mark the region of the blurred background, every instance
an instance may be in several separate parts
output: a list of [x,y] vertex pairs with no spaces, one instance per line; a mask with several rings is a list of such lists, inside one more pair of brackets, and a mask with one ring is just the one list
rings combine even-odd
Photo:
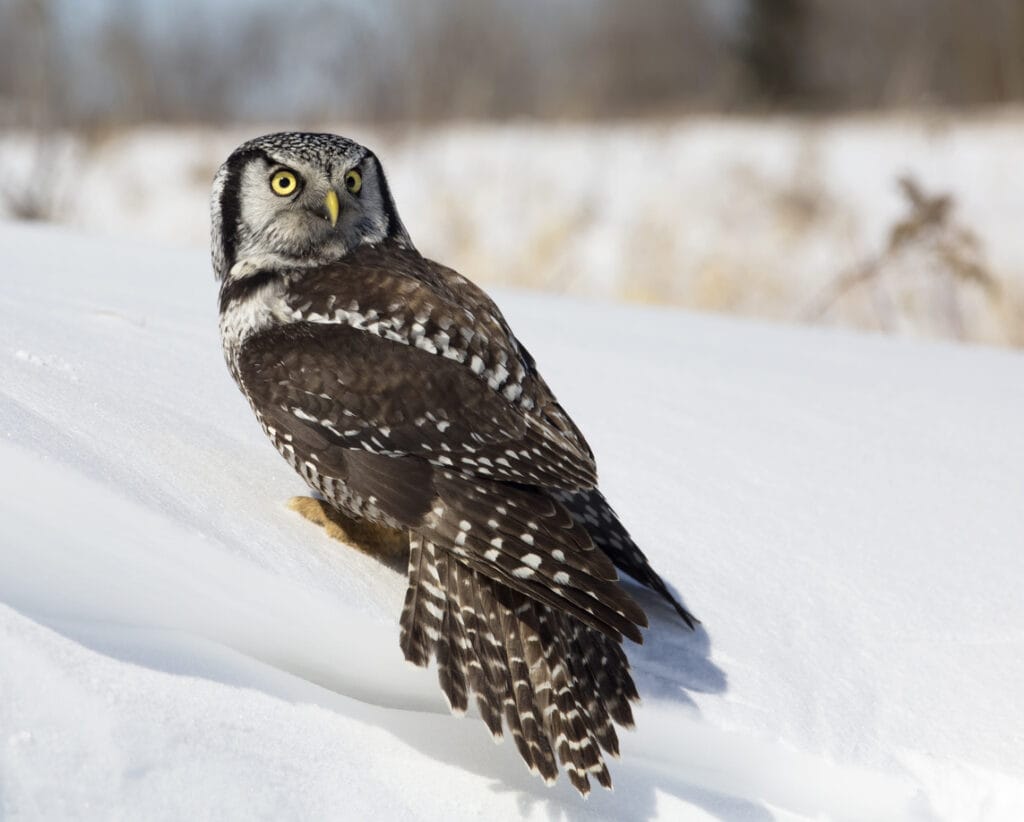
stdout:
[[1023,0],[892,0],[883,4],[825,0],[295,0],[291,3],[182,0],[0,0],[0,215],[6,219],[54,221],[128,240],[201,247],[208,243],[207,198],[213,172],[236,144],[253,135],[283,128],[338,131],[372,146],[385,164],[404,220],[420,250],[485,284],[669,305],[772,319],[1015,346],[1024,345],[1024,6]]

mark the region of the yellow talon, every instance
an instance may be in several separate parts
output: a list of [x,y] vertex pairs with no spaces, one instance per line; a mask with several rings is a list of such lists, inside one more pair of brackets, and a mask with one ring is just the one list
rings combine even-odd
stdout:
[[325,501],[313,497],[299,496],[290,499],[286,505],[306,519],[324,528],[328,536],[385,561],[404,561],[408,554],[408,537],[406,533],[384,526],[351,517],[343,513]]

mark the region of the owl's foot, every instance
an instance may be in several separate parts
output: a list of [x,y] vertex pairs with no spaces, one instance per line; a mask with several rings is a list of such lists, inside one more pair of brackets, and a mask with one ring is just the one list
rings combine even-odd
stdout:
[[408,554],[408,538],[407,533],[348,516],[324,501],[313,497],[300,496],[289,499],[287,506],[308,520],[324,528],[328,536],[388,562],[403,562]]

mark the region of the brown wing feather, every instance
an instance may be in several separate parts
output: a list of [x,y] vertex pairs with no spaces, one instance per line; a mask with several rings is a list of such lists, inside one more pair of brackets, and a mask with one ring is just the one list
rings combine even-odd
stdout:
[[467,475],[560,488],[590,488],[597,481],[591,455],[535,413],[515,407],[460,363],[344,325],[319,323],[298,323],[263,332],[245,344],[240,374],[247,390],[260,406],[290,413],[298,424],[319,431],[306,437],[340,446],[396,456],[413,455]]

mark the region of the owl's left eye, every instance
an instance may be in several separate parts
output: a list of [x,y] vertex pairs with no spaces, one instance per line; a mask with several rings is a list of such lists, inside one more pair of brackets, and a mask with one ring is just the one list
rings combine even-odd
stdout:
[[286,170],[279,170],[272,175],[270,183],[273,192],[279,196],[287,196],[292,194],[297,190],[299,182],[297,177],[293,172]]
[[362,185],[362,177],[358,170],[352,169],[345,175],[345,185],[347,190],[353,194],[358,194]]

